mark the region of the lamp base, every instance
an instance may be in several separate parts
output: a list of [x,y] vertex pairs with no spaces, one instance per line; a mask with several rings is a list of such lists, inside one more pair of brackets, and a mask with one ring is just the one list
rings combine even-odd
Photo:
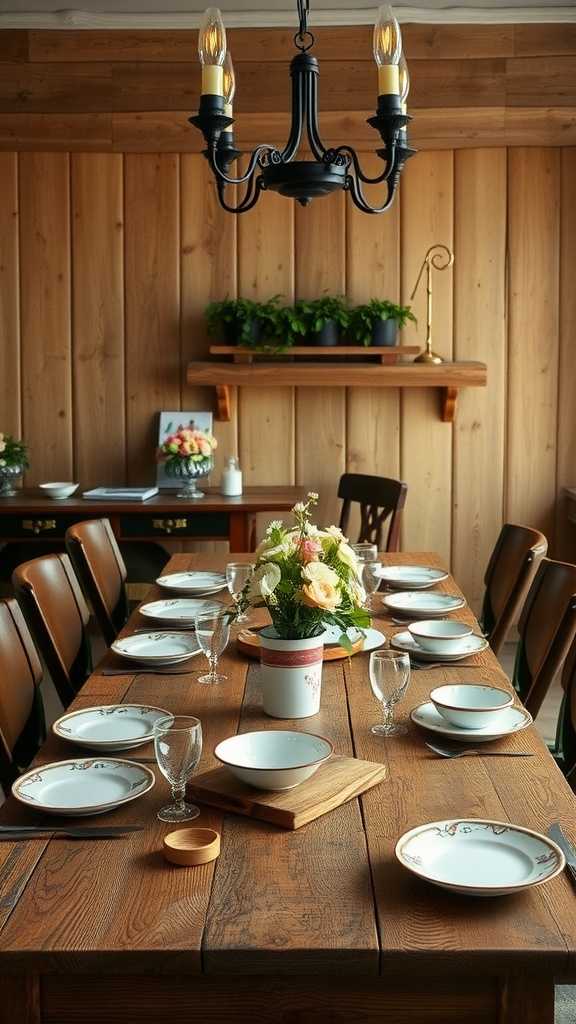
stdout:
[[414,360],[415,363],[430,364],[438,365],[444,362],[443,358],[435,353],[430,349],[425,349]]

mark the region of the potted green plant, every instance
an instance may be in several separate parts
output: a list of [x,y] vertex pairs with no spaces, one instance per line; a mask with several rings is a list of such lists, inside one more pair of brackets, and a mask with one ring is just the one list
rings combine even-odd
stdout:
[[238,300],[225,299],[220,301],[213,301],[206,307],[205,316],[209,335],[217,337],[222,335],[222,340],[229,345],[237,344],[239,331],[238,314]]
[[408,321],[417,322],[409,306],[401,306],[386,300],[372,299],[369,303],[357,306],[352,310],[351,319],[351,331],[354,341],[365,346],[394,346],[397,342],[398,329],[404,327]]
[[29,466],[28,452],[27,447],[23,441],[19,440],[8,434],[0,433],[0,497],[7,497],[15,495],[14,483]]
[[297,316],[306,324],[306,333],[311,343],[322,346],[338,346],[341,332],[347,329],[350,324],[350,311],[343,296],[325,296],[315,300],[297,302],[295,308]]

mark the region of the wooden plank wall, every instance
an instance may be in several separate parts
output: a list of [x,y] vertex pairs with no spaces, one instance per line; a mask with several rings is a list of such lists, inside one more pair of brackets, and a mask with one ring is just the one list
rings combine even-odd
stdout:
[[[247,388],[233,395],[232,422],[218,425],[218,472],[226,454],[239,453],[247,483],[301,483],[321,491],[321,517],[335,519],[337,478],[345,469],[401,476],[410,486],[402,539],[406,548],[434,548],[450,560],[470,599],[478,605],[485,563],[503,520],[511,519],[544,528],[559,556],[574,558],[574,538],[564,521],[561,488],[575,484],[576,392],[574,259],[576,255],[576,148],[571,126],[547,106],[537,115],[535,92],[524,74],[539,53],[554,62],[574,60],[576,41],[571,26],[489,26],[464,33],[462,28],[411,26],[407,34],[416,57],[440,86],[437,62],[462,81],[464,58],[490,64],[493,74],[524,85],[524,103],[514,129],[503,135],[498,105],[420,110],[417,121],[427,149],[408,165],[397,202],[390,214],[375,218],[360,214],[343,195],[317,201],[305,210],[273,195],[264,195],[255,209],[238,220],[219,209],[206,163],[191,147],[189,127],[174,129],[174,113],[143,113],[136,133],[119,154],[90,131],[101,117],[107,61],[122,65],[125,82],[134,82],[131,61],[186,65],[193,40],[184,33],[116,33],[67,32],[0,34],[0,61],[15,66],[56,67],[92,82],[95,110],[65,111],[67,91],[60,91],[60,111],[44,98],[29,112],[0,114],[0,243],[0,428],[22,433],[32,448],[30,483],[57,477],[81,479],[83,484],[144,482],[152,478],[155,418],[160,408],[209,409],[213,393],[185,384],[186,363],[205,354],[208,342],[202,314],[208,300],[227,296],[313,296],[327,290],[360,302],[376,295],[407,300],[427,246],[439,241],[455,247],[455,269],[437,275],[435,286],[435,345],[443,355],[488,362],[489,387],[462,392],[454,426],[439,421],[436,394],[425,390],[274,388],[269,395]],[[345,110],[328,115],[331,131],[358,135],[367,169],[375,164],[358,118]],[[254,62],[262,51],[276,68],[287,43],[278,32],[258,34]],[[256,115],[247,130],[256,138],[277,133],[284,114]],[[570,122],[571,93],[557,66],[553,85]],[[405,332],[405,341],[423,341],[424,292],[413,302],[421,325]],[[336,32],[322,43],[329,66],[341,56],[342,36]],[[0,107],[14,80],[0,74]],[[237,32],[235,42],[246,61],[245,36]],[[155,124],[171,125],[168,135],[153,130]],[[7,135],[5,117],[16,119]]]

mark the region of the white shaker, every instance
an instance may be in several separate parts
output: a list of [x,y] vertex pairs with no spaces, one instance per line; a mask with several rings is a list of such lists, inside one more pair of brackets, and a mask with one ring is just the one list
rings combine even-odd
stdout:
[[239,461],[236,457],[232,456],[227,459],[227,463],[223,471],[221,481],[221,493],[225,496],[238,496],[242,495],[242,472],[239,465]]

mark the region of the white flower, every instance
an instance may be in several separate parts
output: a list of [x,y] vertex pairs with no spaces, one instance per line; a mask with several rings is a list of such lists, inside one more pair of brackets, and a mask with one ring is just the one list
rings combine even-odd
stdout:
[[250,603],[255,603],[270,597],[280,582],[281,576],[280,568],[276,564],[271,563],[265,563],[257,568],[250,579],[248,593],[248,599]]
[[278,529],[282,529],[283,525],[282,521],[278,520],[272,520],[269,524],[266,530],[266,535],[269,536],[274,530]]
[[302,575],[307,581],[314,582],[336,586],[340,581],[336,572],[324,563],[319,561],[314,561],[305,565],[302,570]]
[[324,534],[329,536],[339,541],[345,539],[342,531],[339,527],[335,525],[331,525],[325,529]]
[[308,492],[307,496],[309,500],[314,501],[318,501],[319,497],[318,493],[314,492]]
[[304,512],[305,508],[305,507],[304,503],[300,502],[299,502],[293,507],[292,512],[295,513],[300,513]]
[[339,545],[337,554],[340,560],[345,564],[360,578],[360,567],[355,552],[344,539]]

